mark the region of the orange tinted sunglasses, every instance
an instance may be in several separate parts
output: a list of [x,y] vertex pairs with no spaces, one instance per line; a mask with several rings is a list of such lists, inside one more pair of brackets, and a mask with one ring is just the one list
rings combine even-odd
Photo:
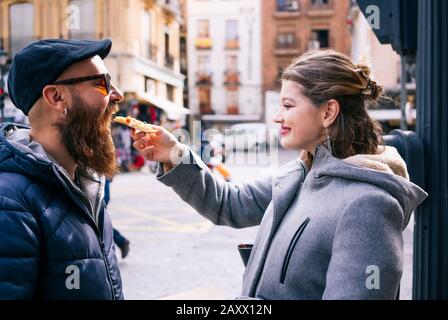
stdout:
[[65,85],[76,84],[82,82],[88,81],[90,80],[103,79],[100,90],[106,96],[110,94],[111,88],[111,76],[107,73],[103,73],[105,74],[100,74],[82,77],[59,80],[53,83],[53,84],[57,85],[61,84]]

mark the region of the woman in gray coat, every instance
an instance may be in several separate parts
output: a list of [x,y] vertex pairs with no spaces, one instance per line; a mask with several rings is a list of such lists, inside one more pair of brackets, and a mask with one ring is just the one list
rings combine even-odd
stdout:
[[279,169],[276,175],[248,184],[231,184],[218,181],[199,157],[162,128],[157,127],[159,133],[146,136],[142,133],[134,134],[134,147],[138,149],[149,159],[161,162],[157,178],[170,187],[201,214],[215,224],[240,228],[261,225],[244,274],[242,296],[260,299],[395,299],[403,270],[403,241],[402,232],[406,227],[412,213],[427,195],[422,189],[409,181],[406,165],[395,149],[382,146],[382,134],[380,125],[369,117],[367,108],[381,97],[382,89],[371,77],[368,66],[353,64],[348,57],[334,51],[308,52],[297,59],[284,71],[282,78],[281,105],[275,120],[280,126],[282,147],[302,151],[301,157]]

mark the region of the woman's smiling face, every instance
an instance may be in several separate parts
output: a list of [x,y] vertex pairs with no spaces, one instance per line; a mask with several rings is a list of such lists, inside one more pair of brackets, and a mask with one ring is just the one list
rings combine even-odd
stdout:
[[324,131],[322,116],[322,110],[318,107],[314,106],[310,100],[302,94],[300,85],[296,82],[289,80],[284,80],[282,85],[281,94],[281,105],[279,111],[274,119],[275,122],[280,125],[281,144],[285,149],[306,150],[314,154],[315,149],[318,144],[324,140]]

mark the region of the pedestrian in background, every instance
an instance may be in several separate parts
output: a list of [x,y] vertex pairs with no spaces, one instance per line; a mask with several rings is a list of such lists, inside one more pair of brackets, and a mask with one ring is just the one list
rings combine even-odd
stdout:
[[231,180],[231,173],[229,168],[224,164],[223,159],[223,148],[221,143],[212,138],[210,142],[209,140],[209,145],[211,149],[210,159],[208,163],[207,164],[209,168],[213,171],[215,170],[219,172],[220,174],[226,182],[230,182]]
[[[121,252],[121,256],[123,259],[126,258],[129,252],[130,248],[130,241],[126,238],[115,228],[113,228],[113,235],[114,243],[120,248]],[[106,179],[104,200],[106,204],[106,208],[107,207],[110,200],[110,185],[111,181],[110,179]]]
[[157,135],[134,134],[134,147],[141,151],[148,159],[162,162],[156,178],[171,188],[202,215],[215,224],[240,228],[260,226],[243,278],[242,298],[262,299],[396,299],[403,270],[403,233],[413,211],[428,196],[423,190],[409,181],[406,165],[395,148],[383,146],[381,126],[368,115],[367,108],[381,98],[382,88],[370,76],[370,67],[360,64],[356,65],[345,55],[332,51],[311,51],[298,58],[282,74],[281,105],[274,121],[280,126],[281,146],[302,152],[300,158],[280,168],[277,174],[251,183],[236,184],[224,183],[217,180],[197,155],[159,126]]

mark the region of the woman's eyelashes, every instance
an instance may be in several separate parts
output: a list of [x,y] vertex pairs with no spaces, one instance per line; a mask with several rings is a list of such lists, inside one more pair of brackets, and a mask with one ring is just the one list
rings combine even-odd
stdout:
[[286,110],[290,110],[288,109],[295,107],[289,104],[283,104],[283,106]]

